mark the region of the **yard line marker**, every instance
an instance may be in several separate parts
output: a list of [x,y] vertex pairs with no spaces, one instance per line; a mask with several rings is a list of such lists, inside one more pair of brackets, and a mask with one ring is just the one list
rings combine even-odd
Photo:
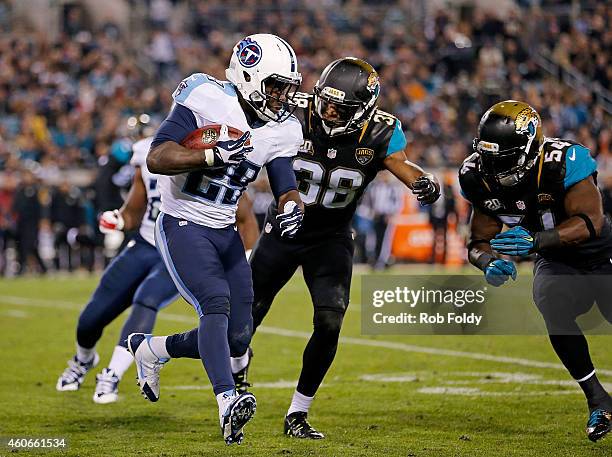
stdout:
[[[354,337],[340,337],[340,343],[369,347],[390,349],[410,353],[418,353],[450,357],[463,358],[536,368],[550,369],[567,371],[561,363],[547,362],[515,357],[499,356],[488,354],[431,347],[382,340],[378,340]],[[25,297],[11,296],[0,296],[0,304],[4,303],[13,305],[43,307],[45,308],[80,309],[85,305],[72,302],[44,299],[33,299]],[[260,326],[257,332],[293,338],[310,339],[312,333],[274,327]],[[188,323],[195,327],[197,321],[195,315],[191,317],[183,315],[162,312],[159,314],[159,318],[171,321]],[[597,373],[601,375],[612,376],[612,370],[606,369],[597,369]]]

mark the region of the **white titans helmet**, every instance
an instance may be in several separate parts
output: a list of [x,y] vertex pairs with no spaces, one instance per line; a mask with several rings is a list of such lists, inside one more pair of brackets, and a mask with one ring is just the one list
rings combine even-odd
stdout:
[[235,45],[226,74],[226,78],[235,85],[242,97],[253,107],[259,118],[265,121],[271,121],[281,122],[287,119],[292,113],[296,106],[292,102],[293,96],[301,84],[302,78],[297,69],[297,57],[291,46],[284,40],[273,34],[255,34],[246,37]]

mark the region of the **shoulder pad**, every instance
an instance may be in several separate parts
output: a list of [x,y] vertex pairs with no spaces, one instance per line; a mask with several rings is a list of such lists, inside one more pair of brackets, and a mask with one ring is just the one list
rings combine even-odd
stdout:
[[542,156],[540,160],[543,160],[542,169],[539,179],[539,185],[544,186],[554,185],[566,189],[596,173],[597,163],[591,155],[589,149],[582,145],[571,140],[555,138],[546,138],[542,148]]
[[391,114],[381,110],[376,109],[372,117],[372,121],[376,123],[383,123],[387,125],[392,128],[394,127],[397,120],[397,117]]
[[473,202],[476,195],[486,190],[484,182],[479,172],[478,157],[478,153],[473,153],[464,160],[459,170],[459,182],[462,195],[468,200]]
[[205,114],[204,111],[217,108],[222,104],[227,97],[236,97],[236,91],[232,84],[226,81],[219,81],[213,77],[203,73],[195,73],[182,80],[172,95],[174,101],[186,107],[199,114]]

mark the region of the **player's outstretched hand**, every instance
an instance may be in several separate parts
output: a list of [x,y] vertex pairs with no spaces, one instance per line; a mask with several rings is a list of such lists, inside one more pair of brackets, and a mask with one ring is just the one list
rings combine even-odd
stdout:
[[222,125],[218,140],[214,148],[214,166],[230,165],[237,164],[246,159],[249,153],[253,150],[252,146],[246,146],[246,144],[250,138],[250,131],[245,132],[242,136],[237,139],[231,139],[228,132],[228,128],[226,125]]
[[424,174],[415,181],[412,186],[412,193],[417,196],[417,200],[423,205],[433,204],[440,196],[440,187],[435,177],[430,174]]
[[295,236],[301,225],[304,215],[301,209],[293,200],[288,200],[285,204],[282,212],[276,216],[281,233],[281,237],[292,238]]
[[514,263],[504,259],[495,259],[490,262],[484,270],[486,281],[494,287],[498,287],[505,283],[510,277],[514,280],[516,279],[517,273]]
[[490,243],[492,248],[499,253],[508,255],[519,256],[527,256],[533,251],[535,240],[532,234],[524,228],[519,225],[497,235]]
[[108,234],[117,231],[121,231],[124,227],[124,220],[118,209],[111,211],[106,211],[101,214],[99,221],[99,228],[100,232],[104,234]]

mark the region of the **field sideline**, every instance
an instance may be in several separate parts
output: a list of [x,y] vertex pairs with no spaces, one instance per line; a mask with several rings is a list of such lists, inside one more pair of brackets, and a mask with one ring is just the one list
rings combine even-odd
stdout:
[[[46,451],[43,455],[116,456],[148,455],[161,456],[213,455],[258,456],[282,455],[293,456],[533,456],[550,455],[602,457],[612,455],[611,439],[595,444],[588,441],[584,432],[587,411],[580,391],[560,365],[545,336],[392,336],[369,337],[361,335],[359,273],[353,278],[352,311],[347,313],[337,358],[317,397],[310,415],[313,424],[329,436],[325,441],[309,442],[289,439],[282,435],[282,420],[299,373],[301,353],[311,328],[311,306],[303,281],[298,275],[279,296],[262,328],[253,339],[255,355],[251,375],[258,401],[258,414],[246,430],[245,444],[226,448],[219,434],[215,402],[200,361],[174,360],[162,372],[162,397],[156,405],[144,401],[138,392],[132,367],[120,385],[120,402],[110,405],[96,405],[91,401],[95,374],[90,375],[79,392],[56,393],[55,382],[73,351],[75,325],[78,314],[96,284],[97,277],[70,277],[0,280],[0,349],[4,368],[0,377],[0,437],[67,437],[70,446],[62,451]],[[195,313],[181,299],[159,315],[155,334],[165,334],[189,329],[195,325]],[[612,356],[609,336],[589,337],[591,352],[602,380],[612,384]],[[123,323],[123,316],[107,329],[98,347],[104,367]],[[401,270],[415,274],[446,273],[450,270],[420,267]],[[520,270],[527,287],[529,269]],[[38,451],[21,451],[17,455],[40,455]],[[15,455],[6,448],[0,448],[0,455]]]

